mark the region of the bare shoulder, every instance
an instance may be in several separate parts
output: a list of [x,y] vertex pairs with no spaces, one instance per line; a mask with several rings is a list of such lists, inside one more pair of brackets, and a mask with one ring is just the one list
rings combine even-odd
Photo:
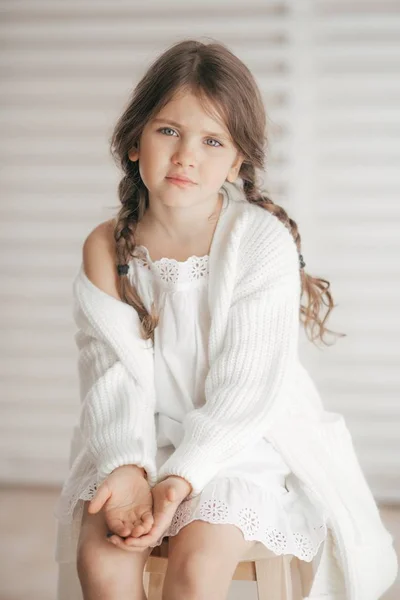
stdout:
[[106,293],[121,300],[118,289],[118,277],[115,266],[115,243],[113,234],[114,228],[114,222],[112,218],[111,220],[101,223],[92,230],[85,240],[83,246],[83,264],[85,273],[92,283]]

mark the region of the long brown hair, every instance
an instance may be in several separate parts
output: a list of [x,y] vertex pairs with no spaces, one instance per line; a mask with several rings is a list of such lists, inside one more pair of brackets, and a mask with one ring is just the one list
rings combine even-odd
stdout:
[[[116,124],[110,142],[111,153],[124,174],[118,188],[121,207],[117,215],[114,233],[117,264],[125,264],[133,257],[135,248],[135,228],[148,208],[148,191],[141,178],[138,163],[130,160],[127,153],[137,147],[144,127],[172,98],[178,91],[188,90],[197,95],[207,113],[219,110],[237,148],[244,157],[238,176],[242,179],[244,194],[249,202],[260,206],[272,213],[286,226],[293,235],[299,254],[301,253],[301,238],[295,221],[289,217],[285,210],[276,204],[258,187],[256,169],[264,169],[266,140],[266,114],[260,91],[250,70],[223,44],[216,42],[207,44],[193,40],[184,40],[173,45],[154,61],[135,88],[126,108]],[[301,273],[302,296],[307,295],[306,305],[300,304],[300,316],[309,339],[313,342],[318,338],[327,345],[323,337],[325,333],[334,333],[326,328],[325,324],[334,305],[328,280],[308,275],[300,265]],[[153,303],[150,314],[127,276],[120,278],[120,290],[121,299],[135,308],[141,321],[143,339],[154,339],[154,331],[158,323],[158,317]],[[319,315],[323,304],[328,308],[323,318]],[[346,334],[335,334],[341,337]]]

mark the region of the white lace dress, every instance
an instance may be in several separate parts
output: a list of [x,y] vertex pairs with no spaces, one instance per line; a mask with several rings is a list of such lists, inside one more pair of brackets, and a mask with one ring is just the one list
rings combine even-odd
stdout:
[[[186,413],[203,405],[205,401],[204,386],[208,368],[207,349],[210,320],[207,297],[208,279],[208,256],[193,256],[183,262],[165,258],[153,262],[145,246],[136,246],[137,257],[131,261],[129,275],[147,308],[154,301],[160,315],[159,324],[155,331],[154,349],[156,397],[157,469],[164,463],[183,437],[182,421]],[[155,545],[160,545],[163,537],[176,535],[182,527],[196,519],[216,523],[227,523],[238,526],[246,540],[257,540],[277,554],[292,554],[308,562],[312,560],[326,536],[327,530],[323,510],[306,495],[279,454],[267,440],[262,439],[242,453],[240,457],[220,471],[198,496],[181,503],[169,528]]]

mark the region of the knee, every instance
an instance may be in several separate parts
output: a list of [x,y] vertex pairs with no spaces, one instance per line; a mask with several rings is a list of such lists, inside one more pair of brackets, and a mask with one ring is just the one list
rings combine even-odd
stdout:
[[88,584],[92,582],[95,582],[104,586],[112,585],[113,581],[113,572],[115,578],[115,569],[111,568],[110,562],[108,554],[98,542],[88,540],[78,546],[76,567],[79,579],[82,585]]
[[92,599],[98,591],[102,591],[102,598],[125,597],[127,590],[134,594],[134,598],[144,598],[143,579],[143,571],[148,555],[147,551],[132,553],[116,547],[105,540],[101,540],[89,537],[78,544],[77,553],[76,569],[83,592],[88,593]]
[[221,597],[217,593],[221,584],[221,580],[217,585],[217,575],[218,569],[216,564],[205,554],[197,551],[195,552],[169,558],[164,584],[162,600],[176,600],[176,598],[185,598],[185,600],[208,600]]
[[110,565],[111,551],[114,549],[104,537],[106,528],[103,522],[102,514],[90,515],[87,511],[88,502],[86,502],[84,509],[79,537],[77,545],[76,560],[76,569],[82,587],[90,585],[94,582],[102,582],[106,587],[108,579],[112,579],[113,572]]

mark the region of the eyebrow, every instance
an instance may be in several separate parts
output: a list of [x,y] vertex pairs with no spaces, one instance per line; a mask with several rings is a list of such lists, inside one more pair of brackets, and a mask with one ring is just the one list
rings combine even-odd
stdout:
[[[152,120],[155,123],[168,123],[182,129],[186,128],[182,125],[170,119],[166,118],[156,118]],[[211,132],[203,130],[200,133],[204,135],[207,135],[215,137],[220,137],[226,139],[224,140],[229,140],[229,139],[223,132],[217,133],[219,132]]]

